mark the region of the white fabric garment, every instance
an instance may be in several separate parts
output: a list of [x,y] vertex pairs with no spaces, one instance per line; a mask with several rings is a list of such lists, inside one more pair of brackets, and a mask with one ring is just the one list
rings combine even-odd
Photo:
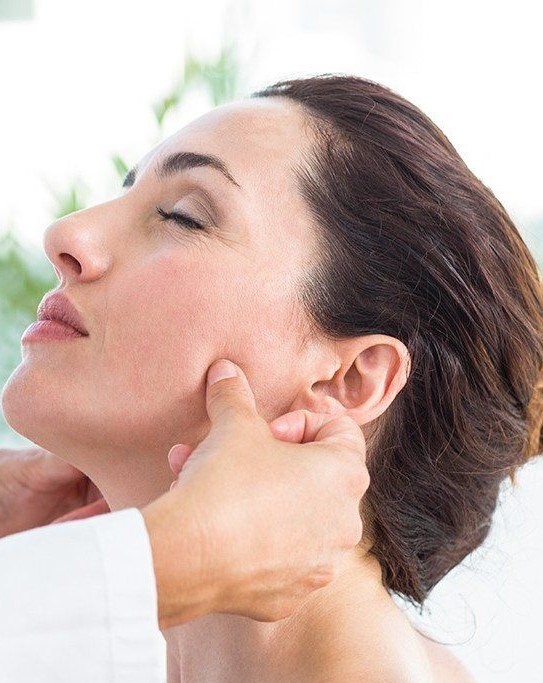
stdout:
[[158,625],[156,586],[150,543],[143,517],[136,507],[83,520],[54,524],[0,539],[0,683],[166,683],[166,644]]

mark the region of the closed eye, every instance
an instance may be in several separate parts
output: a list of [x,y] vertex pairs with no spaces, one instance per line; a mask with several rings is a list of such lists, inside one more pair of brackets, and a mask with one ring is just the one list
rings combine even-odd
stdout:
[[157,206],[156,210],[162,221],[173,221],[178,224],[196,230],[206,230],[205,226],[188,215],[177,211],[167,212]]

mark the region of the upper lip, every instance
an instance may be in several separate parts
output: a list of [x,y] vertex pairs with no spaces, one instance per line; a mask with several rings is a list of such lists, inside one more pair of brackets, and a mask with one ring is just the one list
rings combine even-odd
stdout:
[[37,315],[38,320],[48,320],[59,321],[72,327],[83,335],[88,336],[88,332],[79,313],[75,307],[65,295],[59,292],[47,295],[38,306]]

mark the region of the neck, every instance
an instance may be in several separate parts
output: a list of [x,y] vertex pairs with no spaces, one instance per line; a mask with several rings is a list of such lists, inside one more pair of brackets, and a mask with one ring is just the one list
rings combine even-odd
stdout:
[[238,615],[224,614],[206,615],[186,624],[164,631],[169,651],[169,681],[200,682],[204,672],[206,681],[257,681],[264,683],[320,680],[323,671],[333,670],[338,656],[365,648],[360,639],[370,639],[376,630],[379,619],[397,609],[388,592],[381,583],[381,568],[376,558],[367,554],[367,546],[354,549],[346,558],[340,575],[327,586],[311,593],[293,615],[277,622],[259,622]]
[[[118,510],[129,507],[143,507],[167,491],[174,477],[169,467],[166,456],[162,454],[153,459],[149,457],[140,458],[136,455],[124,454],[117,452],[108,457],[107,468],[91,459],[85,460],[92,464],[85,468],[85,472],[96,485],[104,497],[112,511]],[[102,453],[101,458],[107,457]]]

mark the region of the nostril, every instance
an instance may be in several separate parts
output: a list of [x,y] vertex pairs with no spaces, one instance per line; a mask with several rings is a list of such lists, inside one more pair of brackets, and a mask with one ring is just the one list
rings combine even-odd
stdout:
[[69,254],[67,253],[63,253],[59,255],[61,259],[77,272],[78,275],[81,274],[81,266],[78,260]]

